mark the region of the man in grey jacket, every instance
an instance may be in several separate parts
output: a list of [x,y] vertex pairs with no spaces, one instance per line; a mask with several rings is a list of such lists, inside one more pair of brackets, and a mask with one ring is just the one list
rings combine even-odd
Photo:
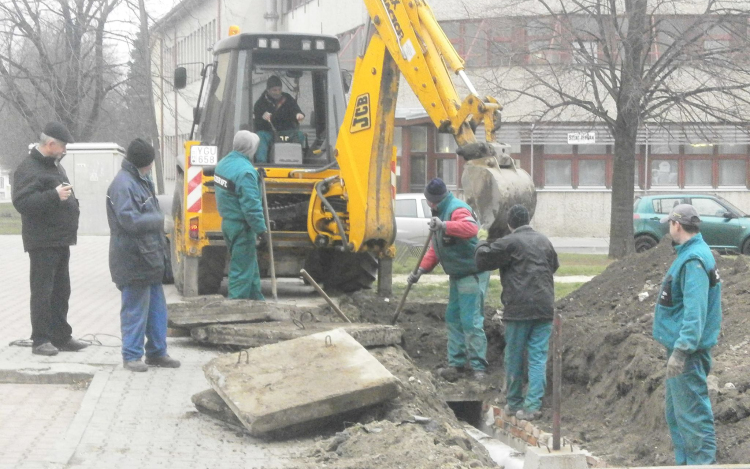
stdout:
[[[107,215],[111,233],[109,255],[110,270],[113,281],[122,294],[121,323],[123,364],[125,368],[134,372],[144,372],[148,370],[147,365],[172,368],[180,367],[180,362],[167,355],[167,307],[162,285],[166,262],[166,242],[163,230],[164,218],[156,198],[150,172],[154,159],[154,148],[142,139],[135,139],[129,144],[122,168],[111,183],[107,193]],[[144,338],[148,339],[145,345],[145,364],[140,360],[144,353]]]
[[[530,219],[528,210],[521,205],[515,205],[508,211],[508,224],[511,234],[493,241],[480,243],[475,250],[475,261],[480,270],[500,269],[502,289],[501,299],[504,307],[503,317],[506,343],[504,364],[506,372],[507,401],[506,412],[516,414],[517,419],[532,420],[540,417],[541,401],[546,387],[546,363],[554,311],[554,282],[553,275],[559,266],[557,255],[549,239],[528,226]],[[523,380],[523,353],[525,349],[528,356],[528,386],[525,399],[522,392]]]

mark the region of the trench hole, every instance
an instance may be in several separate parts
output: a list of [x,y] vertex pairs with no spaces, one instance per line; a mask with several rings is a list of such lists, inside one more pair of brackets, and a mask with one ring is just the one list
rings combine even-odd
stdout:
[[470,400],[468,401],[447,401],[448,406],[450,407],[457,419],[466,423],[476,428],[480,428],[482,421],[482,401],[474,400]]

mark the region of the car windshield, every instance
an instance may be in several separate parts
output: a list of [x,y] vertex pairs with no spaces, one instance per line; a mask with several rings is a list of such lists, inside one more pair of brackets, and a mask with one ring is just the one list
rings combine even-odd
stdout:
[[749,216],[741,210],[725,199],[720,197],[716,197],[721,200],[722,204],[724,205],[736,213],[741,217],[744,217]]

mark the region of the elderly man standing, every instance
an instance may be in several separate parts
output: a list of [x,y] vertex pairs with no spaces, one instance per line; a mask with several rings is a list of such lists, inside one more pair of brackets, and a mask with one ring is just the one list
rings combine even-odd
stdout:
[[722,320],[720,279],[714,257],[699,231],[700,219],[694,207],[688,204],[674,206],[669,215],[662,218],[661,223],[669,223],[669,232],[676,246],[677,257],[665,275],[655,309],[653,328],[653,337],[666,348],[668,357],[666,373],[666,418],[674,446],[676,465],[712,465],[716,459],[716,445],[713,415],[707,387],[707,378],[712,362],[710,350],[717,343]]
[[446,312],[446,323],[448,330],[448,367],[439,374],[448,381],[454,381],[469,365],[473,371],[473,379],[480,381],[485,378],[485,372],[488,364],[486,359],[487,341],[484,329],[484,302],[489,280],[489,273],[477,268],[472,256],[478,241],[477,235],[479,227],[472,210],[466,203],[456,198],[449,192],[441,179],[435,178],[427,186],[424,193],[429,205],[437,215],[430,220],[430,229],[433,233],[431,245],[416,274],[412,273],[407,279],[410,284],[416,283],[422,274],[430,271],[440,263],[449,277],[450,286],[449,301]]
[[222,230],[230,255],[228,287],[228,299],[244,299],[265,300],[261,290],[260,275],[257,261],[256,238],[267,230],[263,213],[259,175],[251,162],[260,142],[258,135],[243,129],[234,136],[233,151],[223,157],[216,167],[214,177],[218,210],[222,218]]
[[[106,208],[111,235],[110,240],[109,263],[112,279],[121,293],[122,304],[120,315],[121,323],[123,364],[125,369],[135,372],[144,372],[148,370],[148,365],[169,368],[179,368],[181,363],[167,354],[167,307],[162,284],[166,263],[166,241],[163,230],[164,218],[155,195],[154,186],[150,176],[155,154],[153,147],[143,139],[135,139],[129,145],[122,167],[108,188]],[[146,359],[145,364],[140,360],[144,354],[144,338]]]
[[[541,406],[546,384],[546,364],[554,310],[554,273],[559,267],[558,257],[549,239],[529,226],[530,218],[528,210],[523,205],[515,205],[508,211],[508,224],[511,234],[488,243],[479,243],[475,253],[475,258],[479,268],[490,270],[499,268],[502,287],[501,299],[504,307],[503,318],[506,342],[504,363],[506,374],[507,401],[506,412],[516,414],[517,419],[534,420],[541,415]],[[525,399],[522,392],[524,369],[524,350],[528,357],[528,386]]]
[[76,351],[85,348],[87,344],[72,338],[72,329],[67,320],[71,289],[69,273],[70,246],[76,244],[79,214],[79,205],[65,172],[59,162],[65,154],[67,144],[75,142],[72,135],[61,123],[51,122],[45,126],[38,143],[29,153],[28,157],[19,165],[14,174],[12,203],[22,218],[22,235],[24,250],[30,254],[30,287],[31,293],[30,310],[32,330],[33,354],[52,356],[61,351]]

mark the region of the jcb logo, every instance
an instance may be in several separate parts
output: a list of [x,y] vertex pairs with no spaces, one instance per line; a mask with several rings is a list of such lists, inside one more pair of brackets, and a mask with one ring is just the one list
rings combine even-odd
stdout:
[[353,133],[369,129],[371,125],[370,110],[370,102],[369,93],[367,93],[356,97],[356,105],[351,125],[350,133]]

